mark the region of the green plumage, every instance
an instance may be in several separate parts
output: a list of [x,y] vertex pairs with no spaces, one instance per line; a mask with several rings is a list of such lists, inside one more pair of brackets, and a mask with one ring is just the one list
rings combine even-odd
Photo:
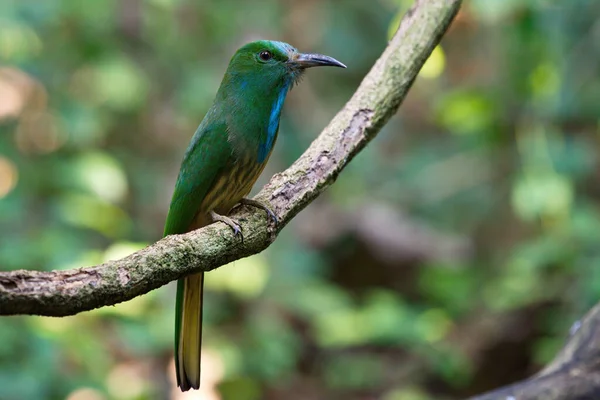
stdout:
[[[219,220],[237,229],[236,223],[224,216],[248,194],[267,162],[277,136],[281,111],[286,94],[307,67],[327,65],[345,67],[341,63],[329,57],[316,54],[302,54],[288,44],[271,41],[256,41],[248,44],[238,50],[232,58],[213,103],[194,135],[184,157],[173,195],[163,235],[184,233]],[[200,388],[200,352],[202,321],[202,295],[203,273],[188,276],[178,281],[176,308],[175,353],[178,385],[183,391]]]

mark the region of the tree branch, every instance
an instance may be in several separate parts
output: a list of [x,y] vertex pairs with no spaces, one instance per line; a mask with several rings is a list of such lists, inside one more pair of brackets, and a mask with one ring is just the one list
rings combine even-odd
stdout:
[[571,335],[565,346],[550,364],[540,372],[529,379],[474,397],[468,400],[557,400],[580,399],[600,399],[600,304],[597,304],[582,320],[577,322],[571,329]]
[[220,223],[214,224],[184,235],[173,235],[127,257],[95,266],[66,271],[41,272],[20,270],[0,273],[0,315],[29,314],[64,316],[128,300],[193,272],[208,271],[235,260],[258,253],[270,245],[284,226],[334,181],[347,163],[373,139],[382,127],[397,110],[426,59],[438,43],[458,11],[462,0],[416,0],[414,5],[405,15],[397,32],[350,100],[300,158],[287,170],[274,176],[258,195],[258,199],[270,204],[279,219],[278,227],[269,226],[264,212],[242,208],[232,216],[240,221],[244,237],[243,242],[233,236],[228,227]]

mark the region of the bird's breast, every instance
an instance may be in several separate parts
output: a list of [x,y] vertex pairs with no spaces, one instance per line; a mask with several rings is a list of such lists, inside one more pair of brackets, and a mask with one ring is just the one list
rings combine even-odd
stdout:
[[214,211],[220,214],[226,214],[244,197],[248,194],[265,167],[267,161],[260,163],[256,163],[256,158],[249,157],[246,157],[233,163],[222,172],[215,180],[202,202],[200,209],[205,212]]

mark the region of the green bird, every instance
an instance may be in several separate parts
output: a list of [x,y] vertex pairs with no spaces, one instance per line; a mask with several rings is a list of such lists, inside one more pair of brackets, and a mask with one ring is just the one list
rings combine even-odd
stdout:
[[[317,54],[302,54],[290,45],[282,42],[261,40],[247,44],[239,49],[232,57],[212,105],[197,129],[184,155],[165,224],[164,235],[181,234],[220,221],[230,226],[236,236],[242,233],[237,222],[226,216],[234,206],[243,203],[264,209],[276,221],[275,214],[262,203],[245,198],[266,165],[277,137],[282,106],[288,92],[299,79],[306,68],[320,66],[335,66],[345,68],[343,64],[328,56]],[[203,273],[197,273],[178,280],[176,305],[175,346],[175,361],[178,386],[185,392],[191,388],[198,389],[200,384],[200,360],[202,321]]]

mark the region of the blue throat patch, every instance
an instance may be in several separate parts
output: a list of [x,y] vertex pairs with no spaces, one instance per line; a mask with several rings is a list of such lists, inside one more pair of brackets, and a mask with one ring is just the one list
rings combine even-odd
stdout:
[[277,134],[282,107],[288,91],[290,84],[286,83],[281,89],[272,107],[267,128],[267,136],[265,141],[260,144],[258,155],[258,163],[263,163],[269,154],[273,146],[275,138]]

